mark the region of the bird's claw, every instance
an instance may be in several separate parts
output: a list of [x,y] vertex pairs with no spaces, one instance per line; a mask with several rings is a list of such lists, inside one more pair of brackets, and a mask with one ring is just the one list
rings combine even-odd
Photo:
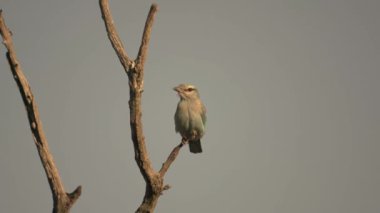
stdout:
[[182,138],[181,145],[182,146],[187,144],[188,142],[189,141],[185,138]]

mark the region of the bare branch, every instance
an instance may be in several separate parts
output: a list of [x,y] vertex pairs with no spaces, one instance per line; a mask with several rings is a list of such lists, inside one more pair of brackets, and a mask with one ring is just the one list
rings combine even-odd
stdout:
[[143,201],[136,212],[141,213],[152,213],[163,190],[170,189],[169,185],[164,185],[163,183],[165,174],[174,160],[175,160],[181,147],[185,144],[184,140],[177,146],[173,150],[159,172],[156,172],[152,167],[146,147],[143,131],[141,103],[143,88],[144,64],[145,64],[150,37],[155,15],[158,10],[158,6],[154,3],[151,7],[147,17],[141,43],[137,57],[133,62],[127,56],[115,29],[109,9],[108,0],[99,0],[102,14],[105,23],[108,36],[112,45],[124,68],[127,72],[129,80],[130,96],[129,102],[130,114],[130,120],[131,134],[134,147],[135,157],[136,162],[146,183],[146,189]]
[[128,72],[131,64],[132,64],[132,62],[129,58],[125,50],[122,42],[119,36],[115,27],[113,19],[110,13],[109,5],[108,0],[99,0],[103,20],[104,20],[105,25],[108,37],[120,61],[125,71]]
[[13,76],[19,88],[26,109],[31,130],[33,137],[35,143],[51,189],[53,197],[54,205],[53,212],[61,213],[68,212],[71,207],[80,195],[81,193],[81,185],[74,192],[69,195],[66,193],[57,168],[54,162],[53,157],[50,152],[46,138],[42,127],[42,123],[39,117],[39,113],[31,89],[18,61],[16,55],[13,45],[12,35],[6,25],[2,15],[2,11],[0,11],[0,32],[3,39],[3,43],[8,51],[6,54]]
[[181,143],[175,147],[169,155],[167,159],[162,165],[161,169],[160,169],[159,173],[161,177],[164,177],[167,171],[176,158],[179,153],[180,149],[189,141],[187,141],[184,139],[182,139]]
[[156,12],[158,11],[158,7],[156,4],[152,4],[146,21],[142,38],[138,54],[136,59],[137,61],[136,62],[137,66],[141,66],[140,70],[141,69],[143,70],[147,54],[148,47],[150,39],[151,32],[155,16]]

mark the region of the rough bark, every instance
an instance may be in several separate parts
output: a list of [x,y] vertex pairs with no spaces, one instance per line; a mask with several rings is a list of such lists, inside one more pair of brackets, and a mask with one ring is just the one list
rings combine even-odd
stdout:
[[150,213],[154,212],[158,199],[164,190],[170,189],[168,185],[164,185],[164,176],[170,166],[177,156],[185,141],[183,141],[177,146],[172,151],[160,170],[157,173],[152,166],[146,147],[143,131],[143,126],[141,118],[142,114],[141,107],[141,101],[144,83],[143,79],[144,75],[144,69],[151,32],[156,12],[158,11],[158,7],[156,4],[152,4],[146,21],[141,43],[138,54],[135,60],[130,60],[118,35],[110,12],[108,0],[99,0],[102,15],[105,25],[108,37],[124,69],[128,76],[130,93],[129,107],[130,111],[130,124],[133,146],[134,144],[135,160],[146,183],[145,195],[141,204],[136,211],[139,213]]
[[71,193],[66,193],[57,168],[54,162],[53,157],[49,150],[48,143],[43,130],[36,103],[29,84],[25,76],[17,59],[12,40],[12,35],[6,25],[2,15],[2,11],[0,11],[0,32],[3,39],[3,43],[8,51],[7,50],[6,56],[15,81],[16,81],[26,109],[30,126],[34,141],[38,151],[39,156],[47,177],[50,188],[52,192],[53,202],[53,213],[67,213],[75,202],[79,197],[81,193],[81,186],[79,186]]

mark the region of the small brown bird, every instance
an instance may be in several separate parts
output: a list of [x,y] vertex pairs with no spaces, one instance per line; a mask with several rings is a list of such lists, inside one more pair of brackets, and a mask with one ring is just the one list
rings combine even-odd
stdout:
[[201,141],[200,140],[203,136],[205,132],[206,116],[206,109],[200,99],[198,90],[192,85],[188,84],[181,84],[173,89],[179,94],[180,100],[178,103],[176,111],[174,118],[175,122],[175,130],[180,133],[184,140],[188,140],[189,144],[190,152],[195,153],[202,153]]

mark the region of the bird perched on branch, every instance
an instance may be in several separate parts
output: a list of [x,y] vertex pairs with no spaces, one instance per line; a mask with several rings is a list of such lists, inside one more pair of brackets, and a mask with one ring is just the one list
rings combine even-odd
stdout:
[[190,152],[195,153],[201,153],[202,149],[200,140],[205,133],[206,113],[206,109],[200,99],[198,90],[192,85],[188,84],[181,84],[173,88],[178,94],[181,100],[178,103],[176,111],[174,118],[175,122],[175,130],[180,133],[183,139],[189,143]]

